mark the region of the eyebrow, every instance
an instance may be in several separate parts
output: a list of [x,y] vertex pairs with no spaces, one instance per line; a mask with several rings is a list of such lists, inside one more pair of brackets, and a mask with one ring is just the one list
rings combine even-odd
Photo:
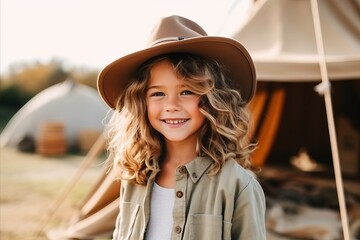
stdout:
[[153,85],[148,87],[147,86],[147,90],[154,88],[160,88],[162,87],[157,85]]

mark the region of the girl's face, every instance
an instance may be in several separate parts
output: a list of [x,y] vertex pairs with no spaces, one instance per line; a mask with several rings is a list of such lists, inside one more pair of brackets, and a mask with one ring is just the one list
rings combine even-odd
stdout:
[[170,62],[164,60],[157,63],[152,67],[146,97],[147,110],[148,118],[152,127],[164,136],[166,142],[179,142],[192,141],[196,144],[198,132],[206,119],[199,109],[199,102],[200,96],[193,93],[186,87],[181,79],[177,77]]

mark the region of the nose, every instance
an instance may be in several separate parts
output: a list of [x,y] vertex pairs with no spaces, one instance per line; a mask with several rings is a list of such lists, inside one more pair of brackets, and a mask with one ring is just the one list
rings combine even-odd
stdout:
[[165,107],[165,111],[169,112],[178,111],[180,110],[180,104],[179,100],[177,96],[168,96],[166,100]]

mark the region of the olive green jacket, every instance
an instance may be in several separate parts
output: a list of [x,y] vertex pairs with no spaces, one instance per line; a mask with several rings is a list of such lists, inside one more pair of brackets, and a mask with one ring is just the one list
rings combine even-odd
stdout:
[[[209,158],[199,157],[187,164],[178,168],[176,174],[175,199],[173,211],[173,225],[172,240],[200,240],[225,239],[260,240],[266,239],[265,222],[265,198],[264,193],[258,181],[235,161],[231,160],[226,162],[219,174],[211,176],[207,174],[211,168],[212,162]],[[113,240],[140,240],[144,238],[150,213],[150,195],[155,176],[151,176],[146,186],[138,185],[123,181],[121,187],[120,212],[117,218],[115,230],[113,236]]]

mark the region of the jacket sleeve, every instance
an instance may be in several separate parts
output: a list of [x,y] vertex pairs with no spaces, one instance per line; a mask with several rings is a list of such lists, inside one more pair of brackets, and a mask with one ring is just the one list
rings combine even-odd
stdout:
[[112,235],[112,240],[116,240],[119,239],[119,222],[120,214],[118,214],[116,219],[115,228]]
[[119,226],[121,214],[120,213],[120,203],[121,199],[120,199],[122,195],[123,186],[121,183],[120,187],[119,204],[119,212],[116,218],[115,227],[115,228],[112,235],[112,240],[116,240],[119,239]]
[[231,234],[232,235],[231,239],[254,240],[266,240],[265,213],[266,207],[265,196],[263,190],[258,181],[254,177],[250,177],[248,184],[240,191],[235,201],[234,212],[232,223]]

